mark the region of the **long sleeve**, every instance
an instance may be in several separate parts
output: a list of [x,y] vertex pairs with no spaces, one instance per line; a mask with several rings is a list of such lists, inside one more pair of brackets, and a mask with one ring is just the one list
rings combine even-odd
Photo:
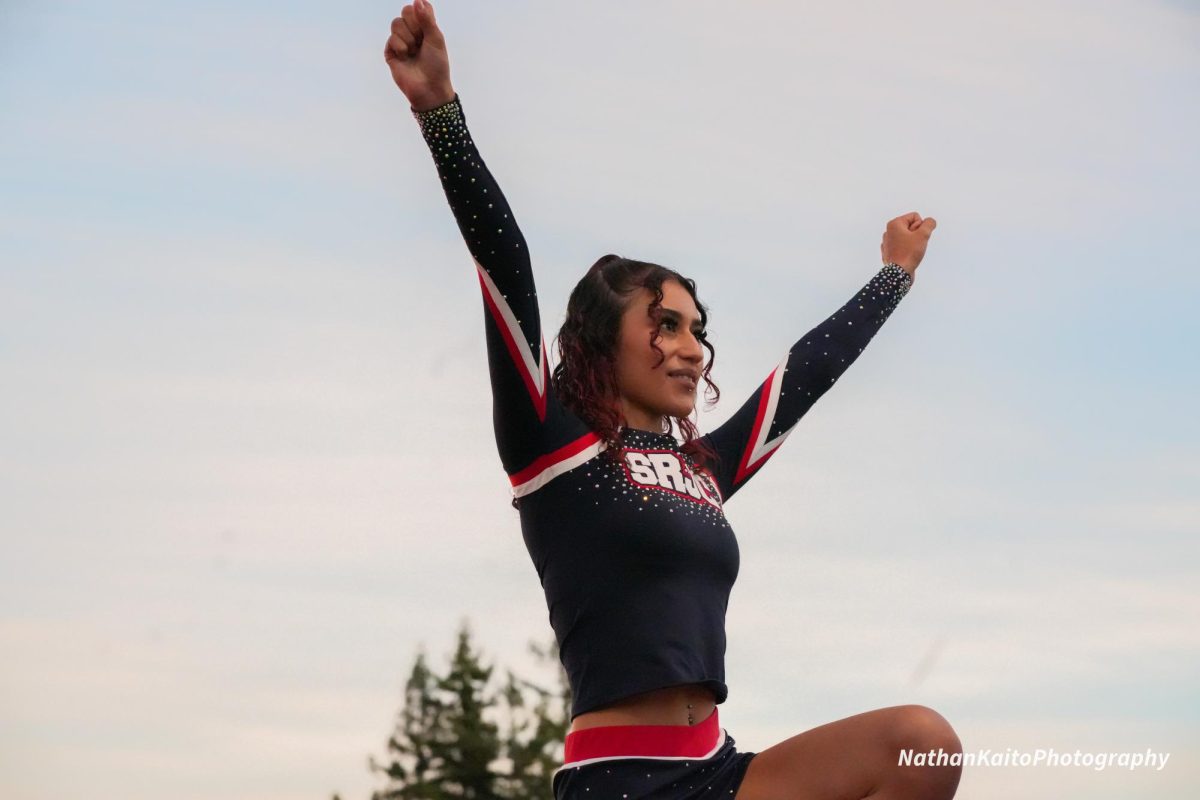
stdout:
[[553,394],[530,257],[526,243],[503,193],[478,151],[468,130],[458,94],[452,100],[435,108],[412,113],[433,156],[445,194],[474,263],[483,295],[487,354],[493,398],[493,418],[497,449],[517,495],[532,491],[564,468],[563,457],[578,458],[581,449],[596,443],[586,439],[586,425],[557,402]]
[[747,482],[779,448],[800,419],[857,358],[912,286],[912,277],[897,265],[888,263],[842,307],[796,342],[758,388],[728,420],[704,437],[719,455],[719,463],[714,473],[724,503]]

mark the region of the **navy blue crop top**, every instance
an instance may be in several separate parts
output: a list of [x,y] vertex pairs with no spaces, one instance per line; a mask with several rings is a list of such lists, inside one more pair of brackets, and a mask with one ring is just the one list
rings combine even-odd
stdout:
[[432,153],[449,204],[475,264],[482,293],[496,445],[518,503],[523,538],[544,589],[549,615],[572,691],[572,718],[638,693],[681,684],[702,684],[712,689],[717,703],[725,702],[725,613],[739,566],[738,543],[721,509],[785,441],[796,423],[854,361],[911,286],[912,276],[894,264],[885,265],[833,315],[801,337],[728,421],[703,437],[720,458],[711,470],[698,469],[673,435],[626,427],[620,431],[627,455],[621,467],[603,453],[603,442],[586,423],[560,403],[553,390],[528,248],[511,210],[469,134],[458,94],[449,103],[413,114]]

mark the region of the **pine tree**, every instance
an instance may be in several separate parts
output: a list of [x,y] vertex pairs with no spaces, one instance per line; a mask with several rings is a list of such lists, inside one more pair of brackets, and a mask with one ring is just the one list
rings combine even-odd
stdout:
[[[553,691],[506,671],[507,681],[497,694],[486,691],[495,667],[482,665],[479,654],[472,649],[468,624],[465,619],[458,635],[458,644],[445,677],[436,675],[428,668],[423,650],[419,651],[405,689],[405,702],[387,746],[391,760],[385,766],[368,756],[370,770],[385,774],[389,782],[385,788],[372,793],[372,800],[544,800],[551,795],[552,772],[561,765],[562,745],[569,724],[571,696],[566,674],[559,663],[556,642],[543,650],[531,642],[530,649],[539,659],[556,664],[559,686]],[[503,736],[498,724],[484,719],[488,711],[505,722]]]
[[395,754],[395,758],[386,766],[378,764],[372,755],[367,758],[370,771],[385,773],[391,780],[389,788],[372,793],[372,800],[440,800],[444,797],[439,786],[442,766],[438,753],[437,741],[449,739],[444,722],[446,711],[444,704],[434,693],[438,679],[427,667],[424,651],[420,649],[405,688],[405,704],[400,713],[395,732],[388,740],[388,750]]
[[443,790],[446,796],[466,800],[502,800],[495,788],[496,775],[491,770],[492,763],[500,757],[500,744],[497,725],[483,719],[484,709],[495,704],[495,697],[484,694],[494,667],[482,665],[478,654],[471,650],[469,629],[465,620],[458,636],[458,645],[448,674],[437,681],[438,688],[449,695],[450,699],[446,706],[445,720],[448,724],[450,736],[439,743],[435,751],[443,760]]
[[[558,662],[557,645],[553,640],[545,650],[530,642],[529,649],[540,660],[556,664],[559,683],[557,692],[527,680],[519,679],[509,669],[503,695],[507,708],[508,729],[503,739],[505,751],[511,763],[510,771],[500,782],[502,794],[511,800],[524,800],[551,796],[553,772],[562,765],[562,744],[569,726],[571,696],[566,674]],[[525,712],[527,700],[525,690],[533,691],[536,699],[531,712]],[[532,735],[525,735],[532,728]]]

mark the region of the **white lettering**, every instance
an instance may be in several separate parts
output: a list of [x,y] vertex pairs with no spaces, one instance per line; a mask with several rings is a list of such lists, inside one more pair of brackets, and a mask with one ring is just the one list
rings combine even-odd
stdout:
[[1143,766],[1155,767],[1160,772],[1166,765],[1171,753],[1156,753],[1148,748],[1145,753],[1121,752],[1059,752],[1052,749],[1040,748],[1032,752],[1009,748],[1002,752],[994,752],[990,749],[980,749],[975,751],[947,753],[940,748],[936,751],[900,750],[897,765],[902,766],[1005,766],[1064,766],[1085,767],[1100,771],[1112,766],[1121,767],[1133,770]]
[[660,486],[677,491],[683,491],[683,479],[678,460],[674,454],[668,453],[652,453],[648,455],[658,474]]
[[635,481],[644,485],[657,485],[659,481],[652,464],[644,453],[633,451],[626,451],[626,459],[632,477]]
[[684,494],[695,500],[709,504],[720,510],[719,494],[709,476],[702,471],[694,472],[690,471],[687,464],[679,458],[678,454],[667,452],[649,452],[626,450],[626,462],[630,479],[639,485],[666,489]]

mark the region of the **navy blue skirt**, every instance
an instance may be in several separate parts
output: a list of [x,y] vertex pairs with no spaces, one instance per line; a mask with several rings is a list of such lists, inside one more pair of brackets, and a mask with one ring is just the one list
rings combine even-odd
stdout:
[[595,727],[567,733],[563,766],[554,773],[552,781],[555,800],[690,800],[702,798],[728,800],[735,796],[754,752],[737,752],[733,738],[720,725],[715,706],[708,718],[697,725],[624,725]]

